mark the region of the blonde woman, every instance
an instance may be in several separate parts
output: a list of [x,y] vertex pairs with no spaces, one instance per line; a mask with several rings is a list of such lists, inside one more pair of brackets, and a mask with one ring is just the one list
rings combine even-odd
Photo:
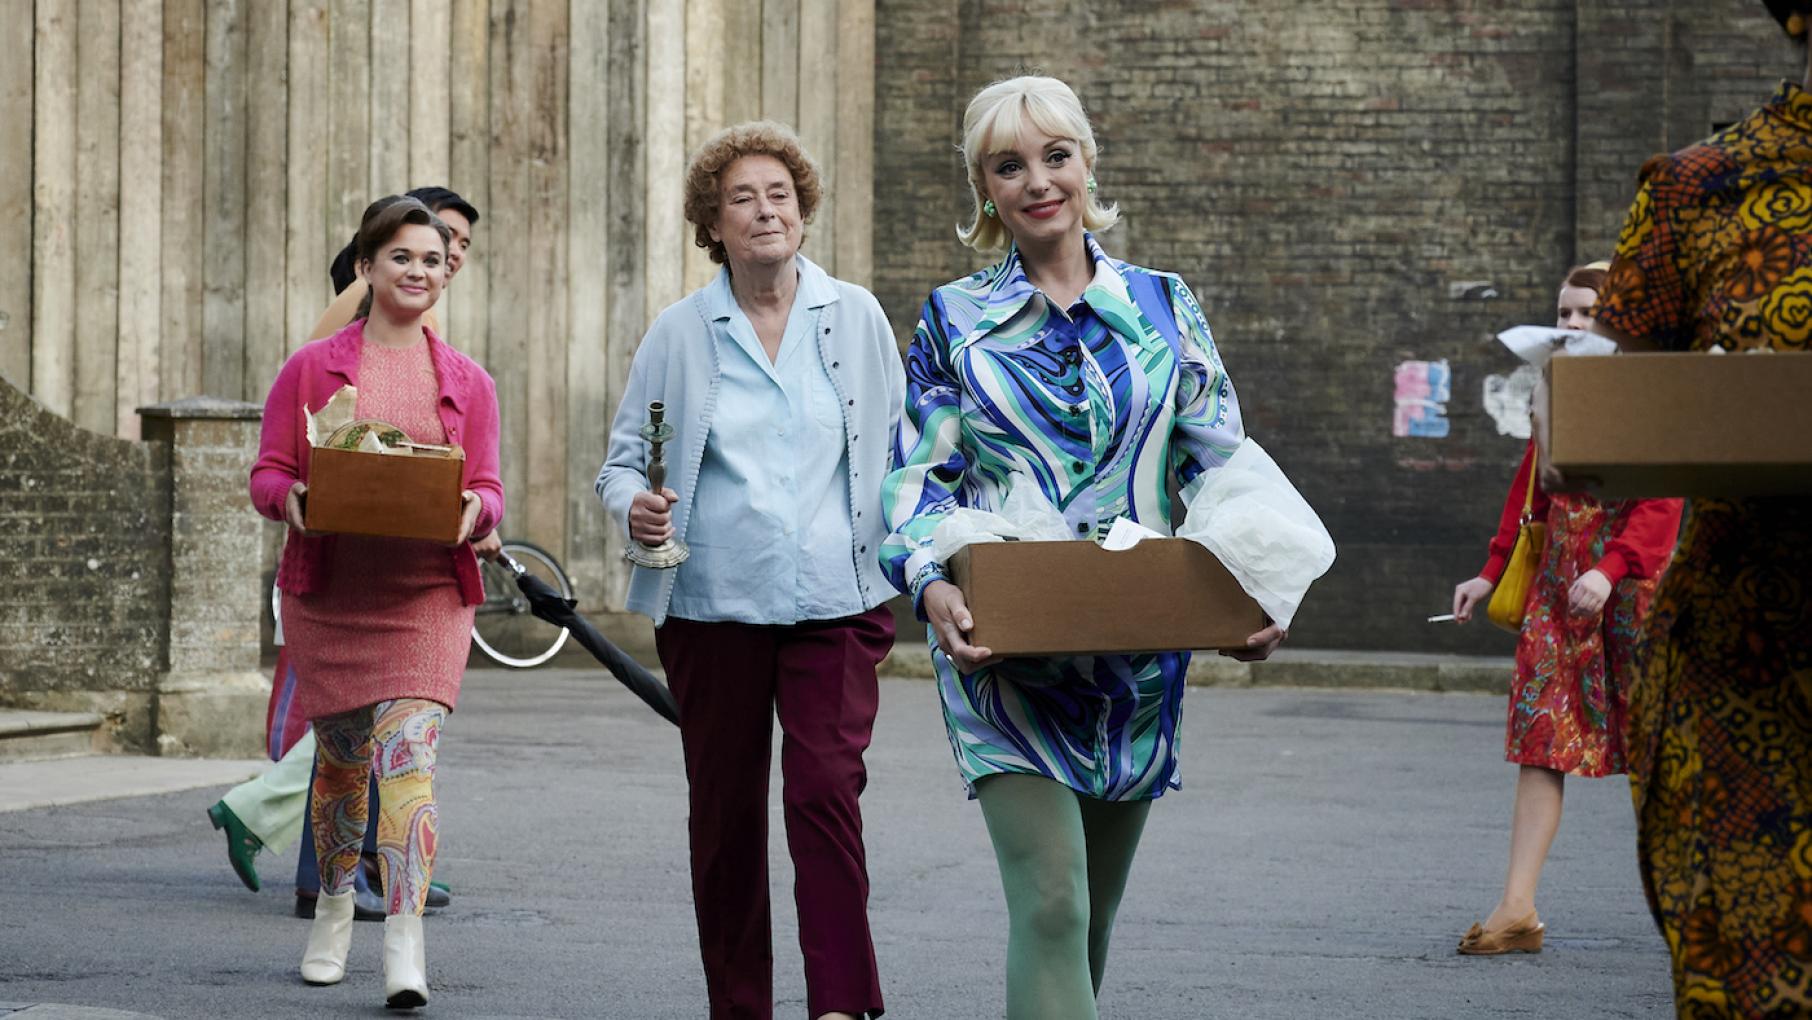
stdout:
[[[960,772],[981,807],[996,854],[1008,907],[1007,1009],[1013,1020],[1094,1018],[1114,918],[1152,800],[1178,785],[1176,749],[1187,652],[999,661],[971,642],[973,615],[932,554],[930,534],[958,506],[998,510],[1014,484],[1036,484],[1080,540],[1102,534],[1121,516],[1168,532],[1172,481],[1188,499],[1244,438],[1237,402],[1198,304],[1180,278],[1109,258],[1092,236],[1115,225],[1118,211],[1096,199],[1096,142],[1081,103],[1066,83],[1031,75],[990,85],[965,111],[963,144],[975,214],[958,236],[977,251],[1006,252],[1001,262],[930,294],[908,354],[906,411],[881,499],[892,530],[881,556],[890,578],[928,622],[945,717]],[[1285,636],[1273,625],[1251,637],[1240,658],[1266,658]]]

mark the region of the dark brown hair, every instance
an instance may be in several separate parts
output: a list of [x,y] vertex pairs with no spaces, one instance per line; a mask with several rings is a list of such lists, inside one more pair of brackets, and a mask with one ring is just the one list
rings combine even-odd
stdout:
[[[365,265],[374,260],[381,249],[392,240],[401,228],[408,225],[431,226],[441,238],[444,258],[452,237],[451,229],[420,201],[405,195],[391,195],[374,201],[365,211],[353,243],[357,265]],[[368,318],[374,296],[368,288],[359,306],[356,318]]]

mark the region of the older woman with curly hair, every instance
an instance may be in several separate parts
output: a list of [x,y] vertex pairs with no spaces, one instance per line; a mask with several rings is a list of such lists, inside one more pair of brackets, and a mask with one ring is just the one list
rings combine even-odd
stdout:
[[[904,398],[904,372],[889,324],[875,297],[859,286],[834,279],[799,253],[805,227],[823,194],[817,169],[789,128],[761,121],[729,128],[705,143],[687,170],[685,211],[698,243],[722,268],[713,281],[661,312],[635,354],[596,491],[630,539],[651,546],[676,537],[690,546],[690,557],[673,570],[633,569],[627,606],[654,619],[659,654],[677,701],[689,790],[691,863],[700,942],[712,1018],[768,1018],[773,1013],[767,860],[767,788],[773,718],[781,722],[784,819],[792,858],[809,1013],[813,1017],[880,1016],[883,1006],[867,913],[868,883],[858,801],[878,698],[876,667],[892,646],[893,624],[883,604],[893,593],[875,556],[885,537],[879,491]],[[677,490],[650,491],[642,426],[649,401],[663,400],[676,433],[668,445]]]

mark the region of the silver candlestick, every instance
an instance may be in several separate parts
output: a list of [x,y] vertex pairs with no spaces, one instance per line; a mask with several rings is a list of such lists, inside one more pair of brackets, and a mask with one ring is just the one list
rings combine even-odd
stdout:
[[[663,491],[666,474],[663,447],[674,435],[674,427],[664,420],[665,408],[663,401],[656,400],[649,403],[649,422],[638,431],[649,444],[649,455],[646,472],[651,491],[658,496]],[[669,569],[684,563],[689,556],[689,548],[682,542],[672,537],[653,547],[633,541],[625,551],[625,558],[635,565],[651,569]]]

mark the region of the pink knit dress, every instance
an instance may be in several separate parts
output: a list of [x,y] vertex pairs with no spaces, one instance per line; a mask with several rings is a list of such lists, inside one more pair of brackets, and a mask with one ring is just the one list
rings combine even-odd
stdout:
[[[282,615],[288,658],[297,675],[296,703],[300,715],[311,720],[401,698],[423,698],[454,708],[468,654],[475,607],[462,605],[450,548],[426,541],[334,535],[325,584],[316,594],[283,594]],[[357,417],[379,419],[398,426],[416,442],[444,443],[447,437],[437,411],[438,385],[426,341],[398,350],[363,341],[357,376]]]

